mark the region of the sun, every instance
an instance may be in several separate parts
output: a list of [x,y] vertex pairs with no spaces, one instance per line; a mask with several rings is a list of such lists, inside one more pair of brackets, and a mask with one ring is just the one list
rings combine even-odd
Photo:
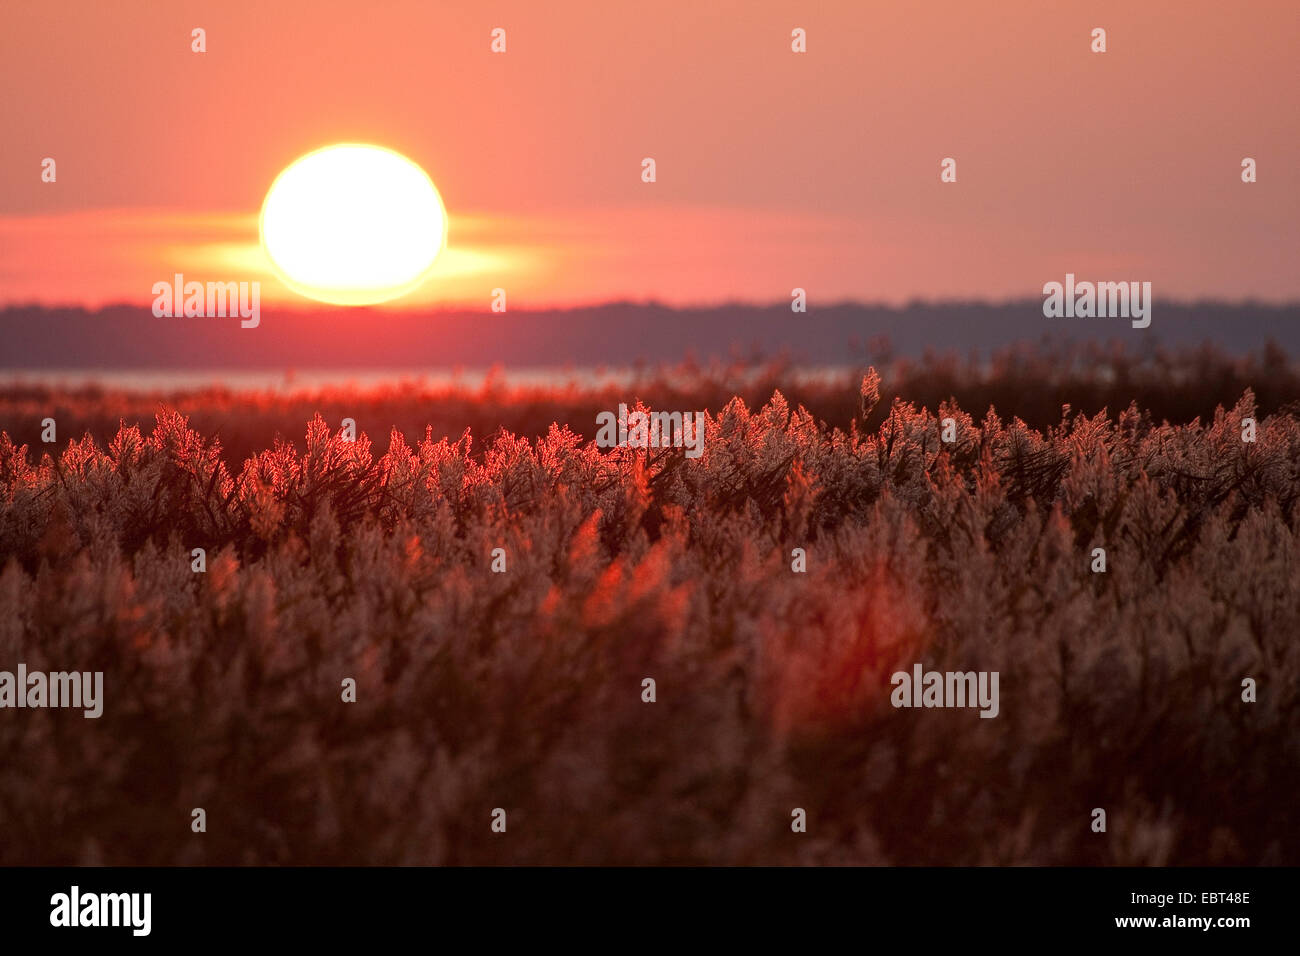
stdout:
[[392,300],[410,292],[426,280],[446,241],[446,213],[436,186],[421,167],[403,155],[379,146],[360,144],[339,144],[322,147],[295,160],[280,173],[270,187],[261,210],[259,229],[262,245],[281,280],[298,294],[320,301],[344,305],[366,305]]

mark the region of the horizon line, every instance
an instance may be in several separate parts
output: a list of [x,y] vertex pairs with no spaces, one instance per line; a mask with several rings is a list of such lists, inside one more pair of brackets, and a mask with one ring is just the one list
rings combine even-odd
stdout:
[[[348,306],[322,302],[288,306],[274,305],[274,311],[283,314],[319,313],[323,312],[400,315],[442,314],[479,315],[501,319],[513,313],[542,314],[594,311],[614,307],[684,312],[714,311],[739,308],[765,311],[789,308],[791,302],[781,299],[770,301],[731,299],[697,303],[673,303],[660,299],[612,298],[593,302],[559,303],[537,306],[511,306],[507,312],[495,312],[489,307],[458,305],[387,306],[383,304]],[[1020,307],[1028,303],[1041,304],[1042,296],[1027,295],[1017,298],[910,298],[902,302],[848,298],[839,298],[820,305],[809,302],[806,312],[791,313],[797,315],[852,308],[904,312],[919,308],[996,307]],[[0,303],[0,313],[27,311],[78,311],[91,314],[123,310],[150,309],[148,302],[110,301],[95,305],[71,302],[14,301]],[[1202,306],[1286,310],[1300,308],[1300,299],[1276,300],[1250,297],[1236,298],[1197,297],[1181,299],[1161,299],[1162,305],[1182,308]]]

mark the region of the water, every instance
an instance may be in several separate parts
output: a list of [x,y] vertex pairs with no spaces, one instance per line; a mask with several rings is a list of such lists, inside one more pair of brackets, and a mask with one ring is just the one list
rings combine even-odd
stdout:
[[[366,388],[399,384],[433,388],[453,386],[476,390],[490,381],[509,387],[560,387],[571,385],[585,388],[623,384],[648,376],[663,380],[682,374],[671,367],[661,370],[645,367],[558,367],[507,368],[473,368],[285,369],[0,369],[0,387],[25,386],[67,389],[95,386],[115,390],[151,392],[181,392],[216,387],[232,390],[284,393],[325,388]],[[790,378],[806,380],[849,380],[855,369],[849,366],[811,366],[788,370]],[[728,380],[738,377],[729,373]]]
[[250,390],[284,392],[332,387],[370,387],[400,383],[432,387],[458,385],[469,388],[480,387],[490,379],[512,386],[520,385],[553,386],[571,383],[586,385],[623,381],[632,376],[632,370],[539,368],[503,370],[394,368],[390,369],[181,369],[42,369],[0,370],[0,386],[20,385],[68,388],[95,386],[133,391],[186,391],[214,387],[240,391]]

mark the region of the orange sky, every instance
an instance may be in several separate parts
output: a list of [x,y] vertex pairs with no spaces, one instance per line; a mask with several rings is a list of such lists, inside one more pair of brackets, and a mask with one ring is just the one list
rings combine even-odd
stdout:
[[[151,284],[181,270],[189,279],[260,279],[264,301],[303,302],[273,279],[257,244],[257,212],[274,175],[297,156],[332,141],[375,142],[410,156],[433,176],[450,214],[448,245],[434,279],[400,305],[487,304],[493,287],[506,287],[511,308],[632,298],[682,303],[785,300],[797,285],[817,301],[1032,297],[1063,275],[1152,281],[1157,297],[1300,300],[1300,83],[1300,6],[1293,0],[1101,0],[1083,2],[936,0],[911,2],[720,0],[489,2],[266,0],[130,2],[8,0],[0,12],[0,59],[6,119],[0,159],[0,303],[151,301]],[[1240,183],[1241,157],[1259,161],[1259,183]],[[939,160],[957,158],[958,183],[940,184]],[[1092,27],[1107,28],[1109,52],[1089,52]],[[808,54],[790,53],[790,29],[807,29]],[[489,53],[489,31],[508,30],[508,53]],[[640,182],[641,157],[657,159],[658,183]],[[190,52],[192,27],[207,29],[208,53]],[[39,162],[57,160],[58,182],[41,183]]]

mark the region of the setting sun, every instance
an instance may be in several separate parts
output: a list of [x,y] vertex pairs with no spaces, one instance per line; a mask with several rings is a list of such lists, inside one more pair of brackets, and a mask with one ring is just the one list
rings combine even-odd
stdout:
[[365,305],[391,300],[412,291],[424,281],[445,243],[446,217],[441,199],[430,177],[417,164],[396,152],[373,145],[343,144],[321,148],[294,161],[280,173],[267,193],[260,216],[261,241],[280,278],[293,290],[312,299],[341,305]]

